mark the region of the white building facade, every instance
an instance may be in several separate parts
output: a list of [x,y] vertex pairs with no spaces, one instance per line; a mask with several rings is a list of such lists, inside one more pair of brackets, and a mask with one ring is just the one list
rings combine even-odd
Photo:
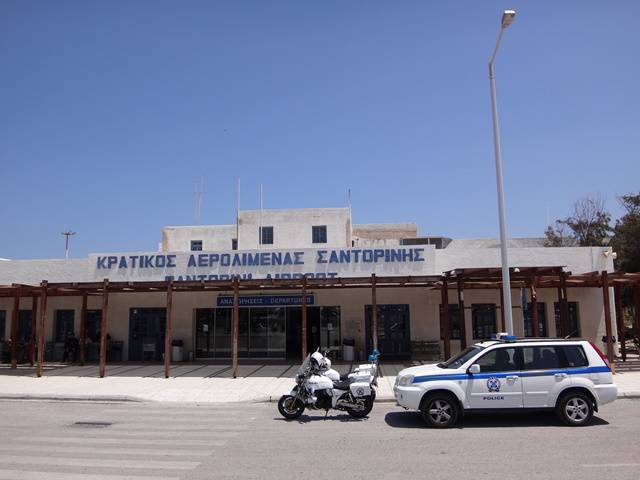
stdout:
[[[349,208],[324,209],[264,210],[239,212],[237,225],[164,227],[159,251],[92,255],[86,258],[63,260],[17,260],[0,262],[0,285],[38,285],[43,282],[137,282],[161,280],[186,281],[213,281],[234,279],[342,278],[365,277],[434,276],[456,269],[500,267],[499,245],[494,240],[455,240],[439,237],[419,237],[416,223],[353,225]],[[376,303],[378,341],[384,356],[409,357],[424,351],[424,345],[441,345],[441,294],[436,288],[379,288]],[[301,351],[301,293],[297,290],[272,293],[243,292],[240,299],[239,356],[251,358],[297,359]],[[307,345],[310,350],[320,347],[341,356],[344,343],[354,342],[356,355],[363,359],[371,347],[371,291],[355,289],[310,289],[307,293]],[[110,361],[159,361],[162,356],[166,315],[166,293],[111,293],[108,304]],[[173,296],[173,338],[183,345],[186,359],[204,360],[231,356],[231,292],[185,292]],[[614,270],[610,248],[546,248],[536,239],[510,240],[509,256],[512,267],[562,267],[574,274]],[[464,313],[458,312],[454,294],[448,299],[452,352],[460,349],[460,322],[465,321],[467,345],[500,330],[500,290],[468,290],[464,292]],[[572,333],[603,345],[602,338],[605,334],[603,296],[600,288],[569,288],[569,323]],[[66,335],[71,332],[80,337],[81,299],[75,295],[48,298],[45,328],[48,360],[59,360]],[[558,336],[559,313],[558,296],[555,287],[538,289],[537,306],[541,336]],[[511,289],[515,335],[532,335],[529,292],[519,289]],[[89,360],[96,359],[100,325],[101,297],[88,296],[87,331]],[[17,340],[25,342],[29,335],[31,298],[21,298]],[[10,337],[9,321],[14,299],[0,297],[0,339]]]

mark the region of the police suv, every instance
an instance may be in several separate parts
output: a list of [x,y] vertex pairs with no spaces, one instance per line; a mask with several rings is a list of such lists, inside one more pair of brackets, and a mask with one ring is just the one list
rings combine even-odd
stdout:
[[580,426],[589,423],[598,406],[615,401],[617,391],[606,356],[591,342],[574,339],[522,339],[498,333],[497,339],[474,344],[443,363],[417,366],[402,370],[397,376],[393,392],[398,404],[406,409],[419,410],[428,425],[438,428],[452,427],[463,413],[474,411],[523,410],[555,410],[557,414],[567,425]]

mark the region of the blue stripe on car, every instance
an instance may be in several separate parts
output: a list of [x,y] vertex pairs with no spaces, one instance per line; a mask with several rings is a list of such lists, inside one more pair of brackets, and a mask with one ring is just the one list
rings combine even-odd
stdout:
[[490,372],[477,374],[473,375],[465,373],[457,374],[429,375],[419,376],[415,376],[412,383],[419,383],[442,380],[457,380],[480,379],[486,379],[491,377],[502,378],[515,375],[522,377],[551,376],[560,373],[564,373],[569,375],[595,373],[607,373],[611,371],[609,367],[605,366],[596,366],[591,367],[568,369],[542,370],[522,371],[498,372]]

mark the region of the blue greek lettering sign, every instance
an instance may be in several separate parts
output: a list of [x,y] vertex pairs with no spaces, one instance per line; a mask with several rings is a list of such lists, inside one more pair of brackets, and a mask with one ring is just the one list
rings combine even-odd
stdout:
[[[243,307],[254,306],[297,306],[302,304],[302,295],[256,295],[252,296],[239,296],[239,306]],[[234,296],[217,296],[217,307],[232,307],[234,302]],[[314,305],[315,302],[315,298],[314,294],[306,294],[306,301],[307,305]]]

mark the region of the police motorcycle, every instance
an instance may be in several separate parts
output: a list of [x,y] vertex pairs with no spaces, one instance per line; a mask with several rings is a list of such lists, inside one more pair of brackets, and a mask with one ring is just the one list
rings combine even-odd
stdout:
[[375,391],[372,387],[374,377],[369,370],[351,373],[347,378],[341,377],[338,372],[331,368],[330,360],[318,350],[306,357],[296,375],[296,386],[289,392],[281,397],[278,403],[278,409],[281,415],[288,419],[298,418],[306,408],[313,410],[325,410],[327,415],[330,409],[346,411],[349,415],[355,418],[365,418],[372,410],[375,397]]

